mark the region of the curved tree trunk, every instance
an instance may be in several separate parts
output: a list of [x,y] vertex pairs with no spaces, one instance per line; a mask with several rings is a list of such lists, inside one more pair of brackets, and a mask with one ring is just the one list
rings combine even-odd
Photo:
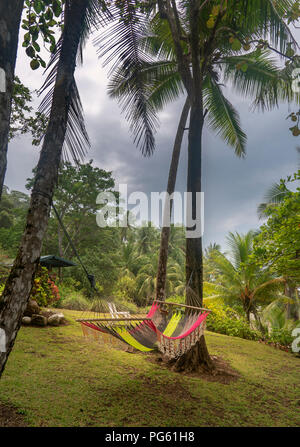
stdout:
[[38,164],[26,225],[18,253],[4,290],[0,303],[0,331],[5,334],[6,352],[0,352],[0,378],[8,357],[13,347],[20,325],[22,316],[26,307],[32,286],[35,273],[40,257],[43,240],[47,227],[54,189],[57,181],[59,164],[67,126],[70,99],[74,78],[74,74],[79,43],[82,31],[82,22],[85,15],[88,3],[86,0],[78,0],[66,3],[65,16],[65,24],[62,45],[52,103],[50,118]]
[[[175,189],[177,173],[183,137],[190,108],[190,104],[188,98],[187,98],[182,111],[173,148],[172,156],[169,173],[167,188],[167,192],[170,196],[174,193]],[[157,277],[156,294],[156,299],[161,300],[165,300],[165,288],[167,272],[168,249],[170,230],[170,226],[162,226],[160,248]],[[172,211],[173,201],[170,199],[170,210],[167,204],[167,200],[164,206],[164,215],[167,219],[167,213],[169,212],[171,217]]]
[[21,18],[23,9],[24,0],[0,0],[0,88],[0,198],[1,200],[7,164],[7,153],[12,99],[15,69],[17,53],[19,31]]

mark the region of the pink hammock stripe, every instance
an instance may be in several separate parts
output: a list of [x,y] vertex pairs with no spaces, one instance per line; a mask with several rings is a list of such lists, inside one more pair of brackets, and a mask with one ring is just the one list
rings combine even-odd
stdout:
[[81,322],[81,324],[91,328],[98,331],[105,333],[105,331],[101,329],[97,326],[91,323],[87,322]]
[[[147,320],[142,322],[130,331],[129,332],[130,334],[134,334],[136,332],[140,330],[146,325],[155,332],[156,332],[156,328],[153,322]],[[153,303],[146,317],[147,318],[152,318],[158,308],[158,304],[154,303]]]
[[158,334],[161,336],[170,340],[182,339],[186,337],[190,334],[206,319],[209,314],[209,312],[204,312],[206,313],[201,314],[194,324],[193,324],[189,330],[179,336],[175,337],[170,337],[165,335],[157,329],[156,329]]
[[158,308],[159,307],[157,303],[154,302],[151,307],[151,308],[148,313],[147,316],[147,318],[152,318],[152,317]]

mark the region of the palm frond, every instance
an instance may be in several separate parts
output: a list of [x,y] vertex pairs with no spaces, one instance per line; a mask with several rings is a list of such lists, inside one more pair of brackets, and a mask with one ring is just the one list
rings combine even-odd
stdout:
[[204,93],[204,105],[208,112],[208,125],[223,138],[225,142],[234,148],[237,156],[241,157],[245,156],[246,134],[242,131],[238,114],[232,105],[224,96],[220,86],[217,83],[212,77],[207,77],[205,82]]
[[229,232],[227,238],[227,243],[230,248],[235,268],[239,268],[241,263],[247,262],[249,254],[251,253],[253,240],[253,231],[249,231],[249,232],[243,235],[236,233]]
[[[143,82],[147,87],[145,90],[145,98],[148,107],[155,113],[163,109],[165,105],[177,99],[184,91],[180,76],[178,73],[177,66],[174,62],[162,61],[152,62],[144,62],[140,74]],[[128,104],[132,98],[132,93],[135,88],[135,83],[136,79],[135,74],[121,66],[113,73],[108,86],[108,93],[112,98],[116,98],[121,106],[123,111],[126,111]]]
[[255,98],[256,105],[265,108],[270,108],[278,105],[278,100],[283,94],[282,90],[286,87],[284,84],[287,80],[277,66],[274,59],[270,55],[270,51],[265,51],[260,54],[255,52],[244,55],[233,56],[231,55],[223,58],[220,63],[224,71],[224,78],[225,82],[229,81],[237,92],[243,96]]
[[122,67],[123,73],[127,73],[125,77],[130,76],[132,82],[130,86],[131,96],[127,95],[123,101],[122,108],[125,115],[130,124],[130,128],[133,134],[135,142],[145,156],[150,156],[155,149],[155,141],[154,136],[158,121],[155,111],[147,101],[147,86],[141,73],[145,63],[151,61],[148,55],[140,49],[140,40],[145,34],[149,16],[140,12],[134,0],[124,0],[119,7],[115,6],[111,9],[115,18],[113,22],[103,34],[95,40],[95,44],[98,48],[99,57],[105,57],[104,61],[104,65],[111,65],[109,75],[117,71],[120,77],[119,67]]
[[211,257],[211,263],[214,269],[214,273],[216,274],[217,278],[218,285],[220,285],[220,280],[225,288],[226,285],[226,290],[230,290],[235,287],[240,288],[242,285],[242,279],[237,268],[235,266],[225,255],[219,252],[214,252]]
[[289,12],[294,4],[293,0],[280,0],[276,1],[270,0],[242,0],[238,2],[234,0],[228,0],[227,4],[228,20],[233,20],[235,23],[237,28],[246,33],[250,33],[254,37],[256,36],[260,39],[266,39],[276,48],[278,48],[280,52],[285,53],[290,43],[295,49],[298,45],[284,19],[285,14]]
[[264,197],[264,202],[259,205],[257,209],[257,212],[260,219],[262,219],[266,217],[266,212],[269,206],[281,204],[284,199],[289,191],[287,187],[284,185],[276,183],[274,183],[267,191]]
[[286,316],[286,304],[293,304],[293,300],[290,298],[282,295],[272,301],[268,306],[264,308],[261,314],[263,324],[270,324],[272,329],[280,329],[284,327],[287,321]]
[[[73,75],[70,91],[68,115],[66,132],[62,155],[64,160],[69,160],[69,152],[76,164],[81,159],[83,159],[90,146],[90,143],[84,120],[83,109],[79,93],[74,76]],[[103,1],[93,0],[88,0],[88,4],[85,15],[82,19],[81,35],[74,38],[79,37],[78,53],[77,55],[79,60],[82,61],[82,53],[84,45],[93,28],[95,28],[102,24],[111,17]],[[46,93],[38,110],[49,118],[51,109],[53,94],[59,68],[63,63],[61,56],[62,44],[64,37],[63,31],[54,51],[51,56],[50,61],[46,70],[48,74],[46,79],[38,94]],[[70,0],[65,2],[65,9],[70,7]],[[65,19],[66,15],[64,12],[63,18]]]
[[160,18],[159,14],[156,14],[152,19],[149,24],[140,40],[140,48],[145,52],[155,58],[162,60],[167,60],[171,61],[176,59],[174,47],[174,43],[168,22]]

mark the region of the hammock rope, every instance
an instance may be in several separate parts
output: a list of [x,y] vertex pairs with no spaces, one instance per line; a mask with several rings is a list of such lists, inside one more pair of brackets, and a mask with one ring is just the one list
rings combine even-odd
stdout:
[[86,327],[99,332],[103,334],[107,334],[143,352],[148,352],[153,350],[157,347],[161,352],[171,358],[177,358],[186,352],[199,341],[204,332],[206,319],[210,312],[210,310],[198,307],[155,300],[146,316],[133,316],[129,318],[115,318],[107,317],[76,320],[81,323],[84,334],[86,335]]

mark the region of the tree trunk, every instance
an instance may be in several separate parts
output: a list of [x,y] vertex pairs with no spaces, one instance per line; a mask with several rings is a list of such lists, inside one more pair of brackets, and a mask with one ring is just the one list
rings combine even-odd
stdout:
[[60,223],[58,222],[57,221],[58,229],[58,248],[59,256],[62,258],[64,254],[63,251],[63,236],[62,231],[60,227]]
[[47,228],[54,188],[57,181],[59,164],[66,131],[71,93],[74,80],[74,74],[79,43],[82,31],[82,25],[88,2],[84,0],[76,0],[76,2],[67,2],[65,9],[65,22],[62,45],[55,85],[52,102],[51,114],[38,165],[28,213],[26,225],[18,253],[4,290],[0,303],[0,330],[5,333],[6,341],[6,352],[0,353],[0,378],[8,357],[13,347],[20,325],[22,316],[27,304],[41,252],[43,239]]
[[264,337],[265,333],[266,335],[266,330],[261,321],[260,315],[259,314],[255,306],[252,307],[252,312],[255,318],[256,324],[256,325],[258,329]]
[[174,363],[173,369],[178,372],[211,372],[214,368],[214,364],[209,355],[206,344],[205,339],[203,334],[200,339],[189,351],[182,355],[179,359],[174,362],[170,361],[170,364]]
[[[188,168],[187,191],[192,194],[192,218],[196,220],[196,193],[201,192],[201,188],[202,142],[203,116],[203,111],[195,106],[192,109],[191,116],[189,136],[188,163]],[[203,293],[203,271],[202,248],[202,237],[186,238],[186,279],[188,287],[187,290],[187,304],[191,305],[196,304],[202,307]],[[193,230],[192,226],[187,228],[188,231]]]
[[289,319],[293,319],[297,321],[298,319],[298,308],[297,304],[298,304],[296,296],[296,287],[291,281],[287,281],[285,285],[285,292],[286,296],[287,296],[295,302],[293,303],[287,303],[286,310],[286,318]]
[[0,82],[0,169],[0,200],[1,200],[7,164],[7,155],[9,131],[10,123],[11,109],[15,70],[20,23],[22,14],[24,0],[0,0],[0,69],[4,76],[5,82]]
[[[195,221],[197,216],[196,209],[196,193],[201,191],[201,183],[202,177],[201,173],[202,151],[202,135],[204,120],[204,116],[202,102],[202,98],[196,98],[191,108],[189,135],[188,159],[187,192],[192,193],[192,217]],[[186,238],[186,279],[187,283],[186,298],[186,304],[191,305],[203,306],[203,269],[202,246],[202,236],[197,237]],[[213,371],[215,367],[213,362],[209,355],[206,344],[205,338],[203,335],[198,342],[186,353],[176,361],[174,368],[179,371],[199,371],[204,370],[209,371]],[[186,228],[190,231],[194,229],[191,227]]]
[[[174,144],[168,179],[167,192],[170,196],[174,193],[175,189],[177,173],[181,149],[184,132],[190,108],[190,104],[188,99],[186,99],[180,119]],[[167,272],[168,250],[170,230],[170,225],[162,227],[160,246],[160,250],[157,276],[156,295],[156,299],[161,300],[165,300],[165,289]],[[168,210],[167,200],[164,207],[164,217],[170,211],[170,218],[172,213],[173,199],[170,202],[170,210]]]

